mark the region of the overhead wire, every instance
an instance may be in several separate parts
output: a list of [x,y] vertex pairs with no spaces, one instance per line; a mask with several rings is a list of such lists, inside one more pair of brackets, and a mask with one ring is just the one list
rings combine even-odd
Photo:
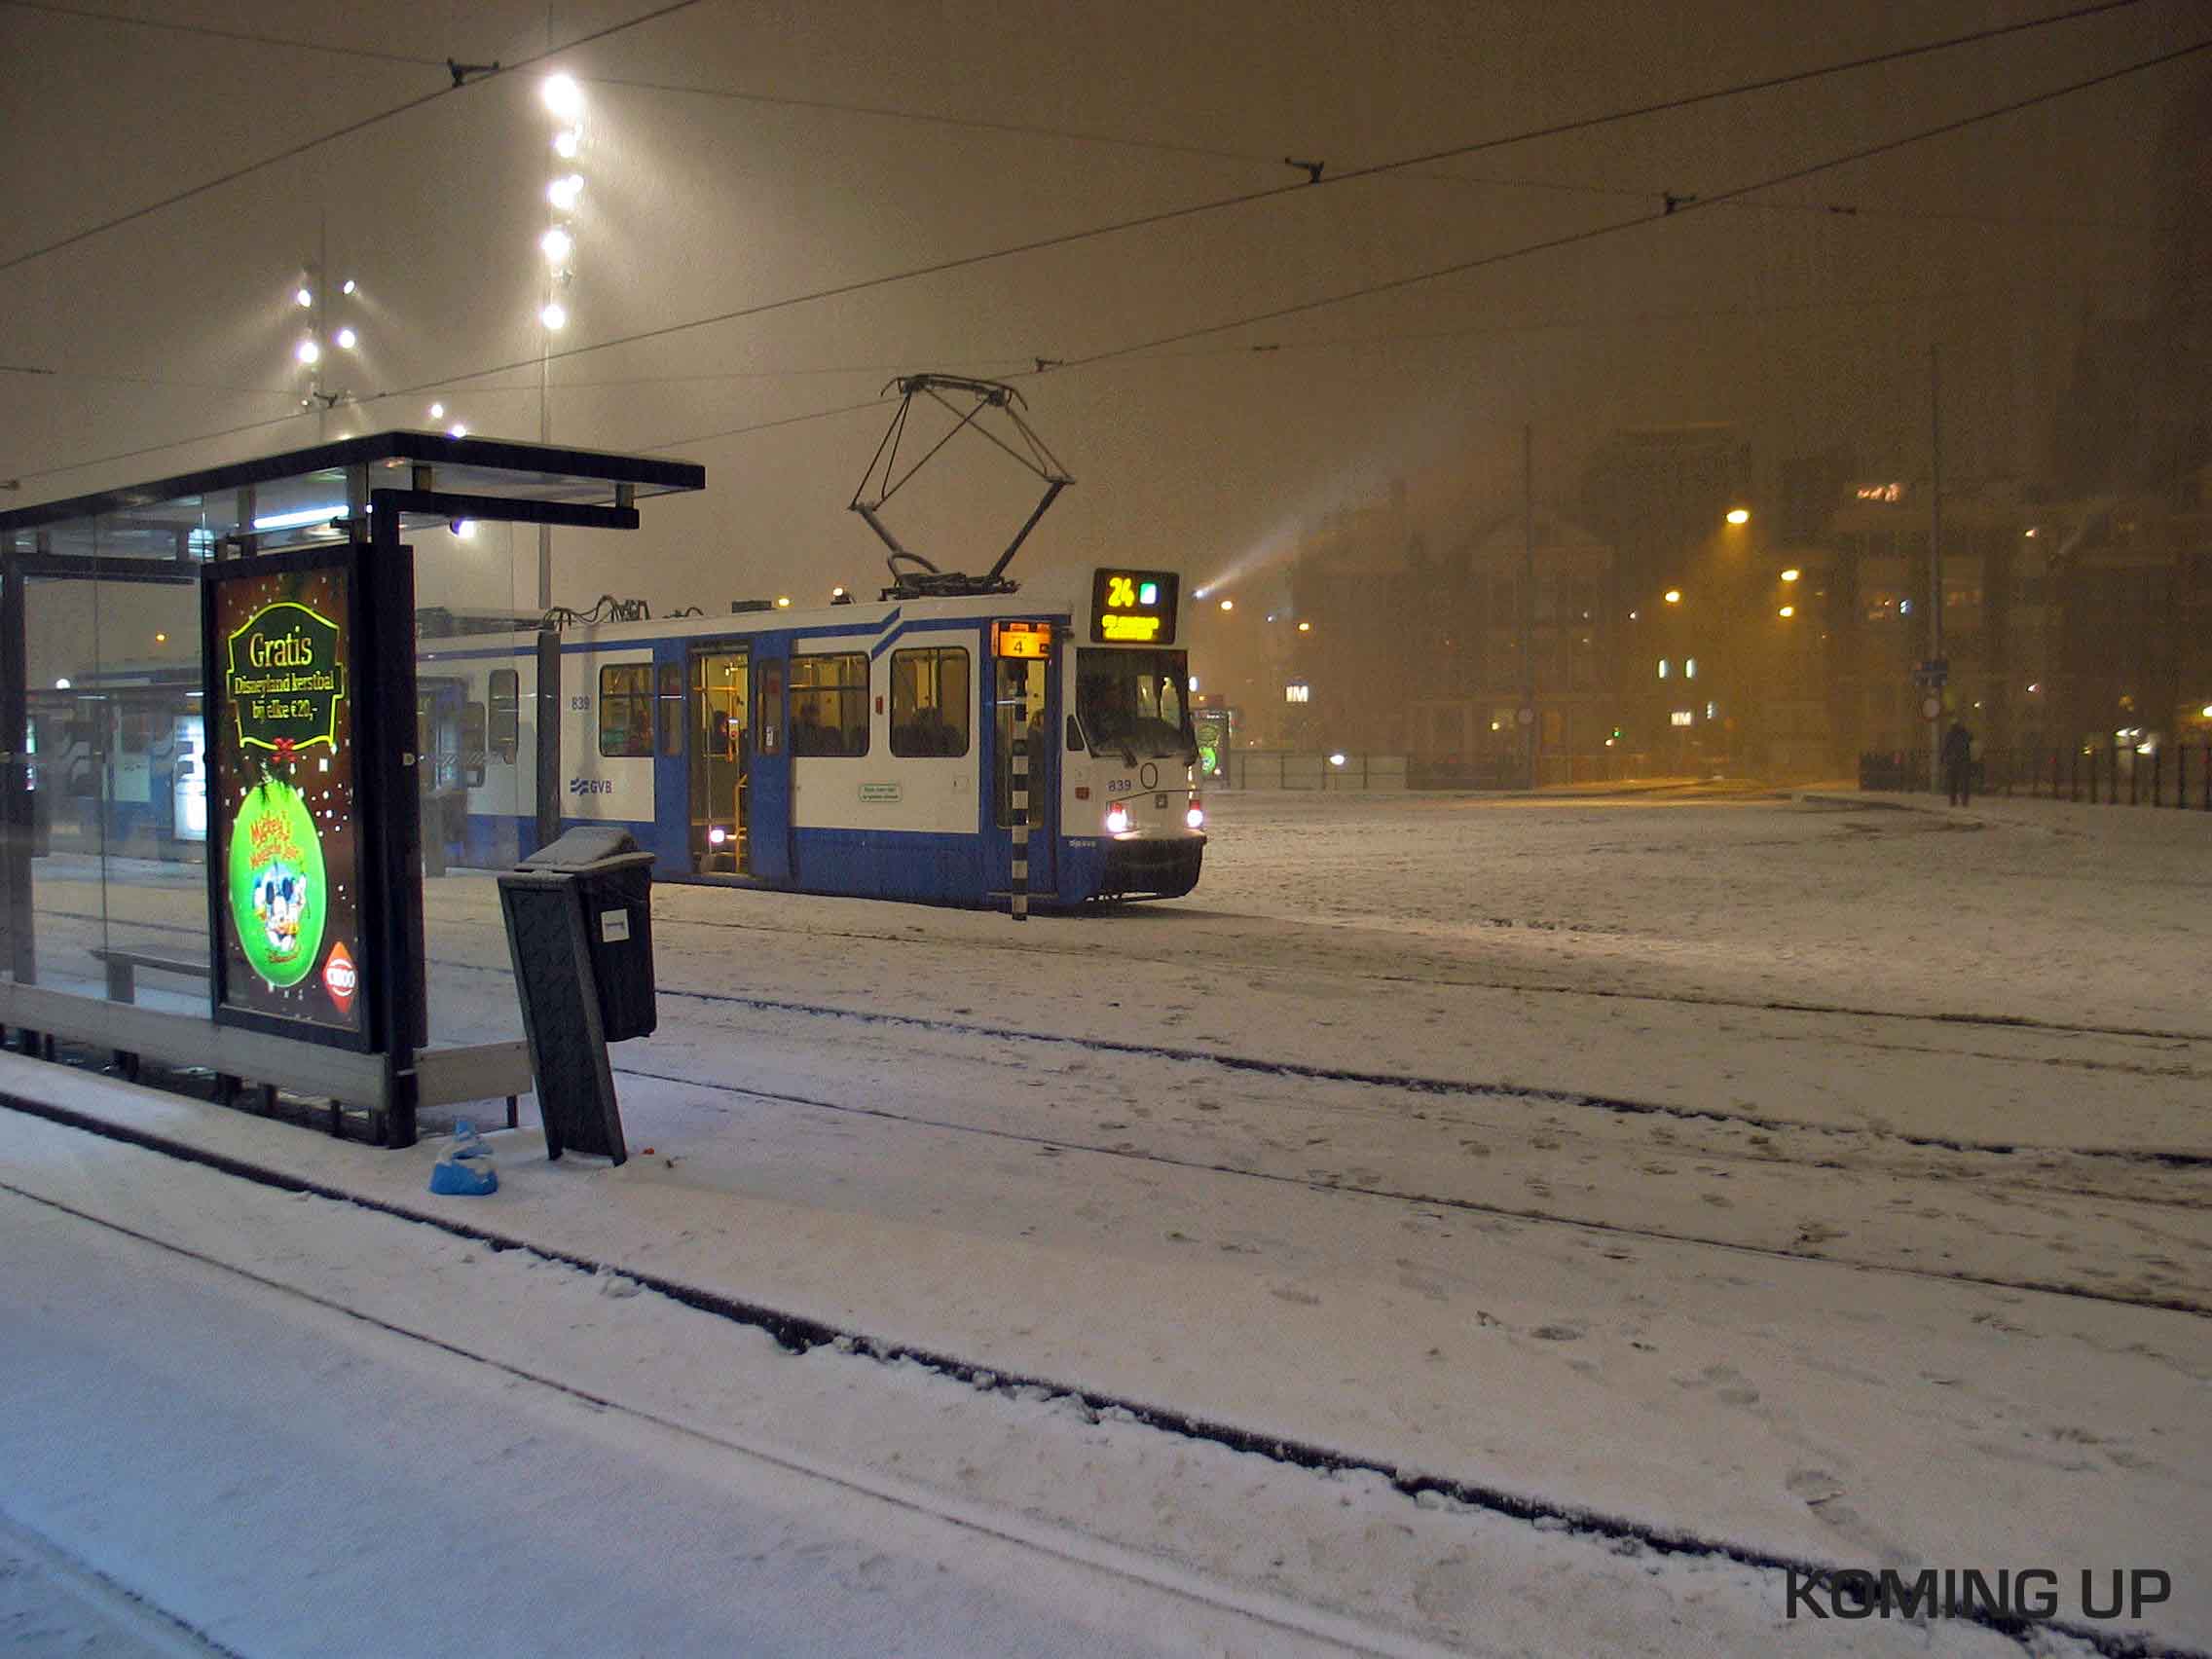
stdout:
[[131,16],[54,3],[50,0],[0,0],[3,4],[21,10],[87,20],[322,54],[419,66],[445,68],[448,61],[444,58],[387,52],[370,48],[333,45],[200,23],[187,23],[166,18]]
[[[1780,74],[1354,168],[1301,183],[1248,192],[823,288],[706,316],[355,398],[356,406],[406,396],[755,315],[1269,199],[1368,178],[1486,150],[1590,129],[1903,59],[2126,9],[2144,0],[2096,0],[2093,4],[1808,69]],[[1985,121],[2189,55],[2212,43],[2201,43],[2109,73],[1730,191],[1670,203],[1666,209],[1509,249],[1445,268],[1053,364],[1054,369],[1082,367],[1428,281],[1624,231],[1695,208],[1702,209]],[[672,442],[662,447],[678,447],[880,407],[883,398],[764,422]],[[286,416],[23,476],[44,476],[266,427],[298,417]],[[697,0],[675,2],[555,50],[566,51],[697,4]],[[344,130],[353,130],[427,101],[424,97]],[[552,55],[551,50],[496,72],[508,73]],[[0,272],[37,256],[36,252],[0,264]],[[217,187],[225,179],[195,188],[187,196]],[[110,226],[80,233],[73,242]],[[135,217],[169,203],[141,208]]]
[[700,4],[702,0],[669,0],[639,17],[593,31],[557,47],[535,53],[510,64],[490,66],[473,78],[464,80],[457,69],[452,84],[287,147],[282,150],[36,248],[0,260],[0,274],[77,244],[390,120],[497,78],[511,75],[549,58],[643,25]]
[[2208,39],[2013,101],[1714,194],[1679,199],[1662,209],[1548,238],[1430,270],[1166,335],[1148,341],[1059,360],[1052,372],[1060,372],[1264,322],[1276,320],[1412,287],[1545,252],[1572,246],[1710,208],[1764,189],[1773,188],[1941,136],[2159,67],[2212,49]]
[[1586,117],[1581,117],[1333,173],[1306,182],[1270,186],[933,262],[760,302],[697,318],[638,331],[399,388],[389,395],[406,395],[679,334],[1007,259],[1294,195],[1302,195],[1484,151],[1559,136],[1954,49],[2034,29],[2046,28],[2141,5],[2145,0],[2095,0],[2070,10],[1877,53],[1809,69],[1787,72]]

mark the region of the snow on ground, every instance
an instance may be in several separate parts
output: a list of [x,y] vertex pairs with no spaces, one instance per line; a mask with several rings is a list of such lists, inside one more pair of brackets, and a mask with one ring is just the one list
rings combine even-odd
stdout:
[[[539,1161],[530,1130],[503,1139],[504,1189],[489,1201],[428,1198],[427,1149],[394,1156],[82,1077],[43,1086],[87,1110],[385,1199],[996,1370],[1310,1443],[1537,1503],[1838,1565],[2165,1566],[2176,1597],[2148,1620],[2167,1640],[2212,1636],[2212,1462],[2201,1429],[2212,1382],[2212,1240],[2206,1225],[2205,816],[2002,802],[1964,813],[1844,808],[1705,791],[1568,802],[1433,797],[1216,796],[1207,878],[1184,903],[1023,924],[982,913],[662,886],[655,895],[661,1030],[615,1052],[633,1162]],[[1454,1644],[1573,1628],[1552,1650],[1640,1650],[1644,1623],[1571,1624],[1645,1606],[1580,1554],[1553,1565],[1548,1597],[1515,1574],[1528,1522],[1424,1511],[1385,1489],[1360,1494],[1352,1523],[1307,1504],[1320,1476],[1294,1473],[1279,1521],[1198,1501],[1190,1458],[1245,1456],[1124,1423],[1082,1455],[987,1449],[1051,1405],[935,1380],[986,1439],[974,1451],[938,1416],[918,1429],[875,1399],[834,1433],[808,1419],[816,1389],[766,1383],[763,1409],[798,1440],[1204,1570]],[[473,1041],[515,1029],[491,883],[465,874],[429,883],[432,997],[442,1034]],[[205,927],[190,882],[90,883],[60,861],[41,861],[42,963],[122,925],[147,942]],[[1792,1632],[1728,1568],[1692,1590],[1660,1573],[1666,1605],[1724,1650],[1763,1651]],[[202,1237],[207,1198],[145,1181],[118,1204]],[[23,1177],[97,1191],[112,1154],[71,1154]],[[256,1271],[322,1273],[292,1230],[276,1230]],[[669,1307],[668,1353],[704,1342],[705,1316]],[[1323,1068],[1328,1077],[1216,1066],[1202,1053]],[[1365,1073],[1458,1082],[1444,1093],[1379,1087]],[[0,1089],[37,1090],[39,1067],[7,1058]]]

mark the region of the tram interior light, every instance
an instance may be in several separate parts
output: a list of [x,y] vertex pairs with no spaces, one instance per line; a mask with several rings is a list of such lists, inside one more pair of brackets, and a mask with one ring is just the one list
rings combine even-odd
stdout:
[[723,845],[727,839],[727,832],[720,826],[710,828],[707,838],[710,844],[717,847]]

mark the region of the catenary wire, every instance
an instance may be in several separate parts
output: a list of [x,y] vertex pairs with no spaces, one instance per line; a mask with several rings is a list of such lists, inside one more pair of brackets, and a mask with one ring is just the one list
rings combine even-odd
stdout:
[[1051,372],[1060,372],[1265,322],[1273,321],[1461,275],[1540,253],[1577,245],[1724,203],[1763,189],[1773,188],[1941,136],[2155,69],[2212,49],[2208,39],[1976,113],[1714,194],[1689,198],[1663,209],[1598,225],[1422,272],[1170,334],[1060,361]]
[[445,58],[386,52],[370,48],[334,45],[156,18],[136,17],[55,4],[49,0],[0,0],[16,9],[89,21],[104,22],[123,26],[160,30],[236,42],[416,66],[446,68]]
[[518,59],[515,63],[489,68],[476,78],[442,87],[287,148],[26,252],[0,261],[0,274],[79,243],[383,123],[445,97],[498,77],[515,74],[548,58],[659,19],[700,4],[702,0],[670,0],[640,16]]
[[[2102,0],[2094,5],[1813,69],[1701,92],[1335,174],[1309,184],[1280,186],[866,278],[705,317],[430,381],[355,400],[357,406],[452,387],[475,380],[784,309],[1226,207],[1397,170],[1459,155],[1683,107],[2119,10],[2142,0]],[[1056,368],[1081,367],[1397,289],[1616,233],[1697,208],[1709,207],[2048,101],[2194,54],[2211,43],[2199,43],[2092,78],[1732,190],[1680,203],[1669,209],[1617,221],[1408,277],[1066,361]],[[880,406],[881,398],[667,441],[661,448],[676,448],[839,416]],[[296,414],[116,454],[20,477],[47,476],[284,424]],[[680,0],[616,28],[632,27],[697,1]]]
[[2030,29],[2048,27],[2138,4],[2143,0],[2097,0],[2096,4],[1939,40],[1584,117],[1324,175],[1314,181],[1272,186],[912,267],[587,344],[398,388],[389,395],[408,395],[492,375],[537,367],[541,363],[627,346],[1010,258],[1263,202],[1376,177],[1484,151],[1567,134],[1949,50]]

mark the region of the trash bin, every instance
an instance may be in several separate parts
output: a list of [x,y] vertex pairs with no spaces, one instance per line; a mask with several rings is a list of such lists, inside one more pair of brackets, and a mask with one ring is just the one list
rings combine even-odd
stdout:
[[585,827],[568,831],[498,880],[549,1158],[560,1158],[566,1145],[624,1161],[626,1153],[607,1051],[608,1043],[649,1034],[657,1023],[649,909],[651,854],[640,852],[629,832],[612,827]]
[[652,854],[641,852],[629,831],[609,827],[581,827],[568,831],[516,866],[518,871],[556,871],[576,877],[583,905],[586,941],[596,984],[605,1041],[614,1042],[652,1034],[658,1020],[651,937],[650,904]]

